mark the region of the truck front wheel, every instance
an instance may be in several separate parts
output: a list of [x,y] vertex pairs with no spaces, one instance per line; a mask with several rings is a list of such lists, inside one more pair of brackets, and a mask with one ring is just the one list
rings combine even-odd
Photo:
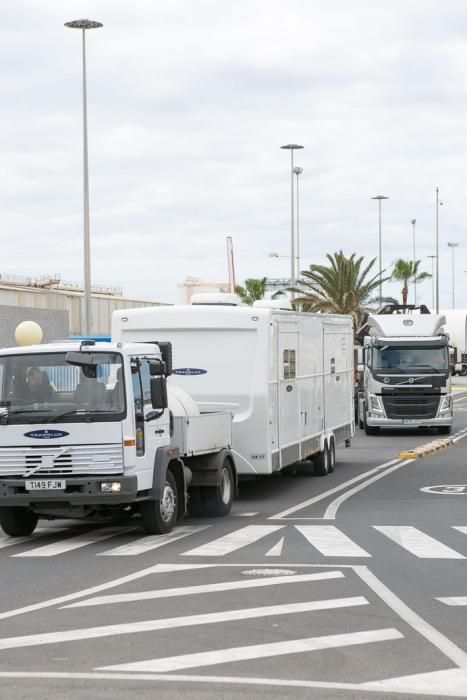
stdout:
[[38,520],[38,516],[26,507],[13,506],[11,507],[0,507],[0,523],[1,527],[6,534],[13,537],[30,535],[35,530]]
[[177,519],[177,488],[175,479],[171,471],[168,469],[163,487],[162,498],[154,501],[145,501],[140,504],[140,512],[144,528],[148,534],[166,534],[172,531]]

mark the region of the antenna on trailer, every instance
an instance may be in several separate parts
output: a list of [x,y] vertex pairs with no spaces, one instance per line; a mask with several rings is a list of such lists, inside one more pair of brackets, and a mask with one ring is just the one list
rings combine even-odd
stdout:
[[228,264],[229,286],[229,293],[235,293],[235,272],[234,261],[233,246],[232,237],[228,236],[226,239],[227,247],[227,260]]

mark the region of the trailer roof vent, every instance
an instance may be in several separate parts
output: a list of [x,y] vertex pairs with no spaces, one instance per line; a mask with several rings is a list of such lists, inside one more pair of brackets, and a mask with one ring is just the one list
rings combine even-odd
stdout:
[[191,305],[206,305],[229,306],[241,306],[241,299],[236,294],[219,292],[213,293],[196,293],[191,296]]
[[261,299],[263,300],[258,300],[253,303],[253,307],[258,308],[267,308],[281,310],[294,310],[289,300],[285,299],[283,300]]

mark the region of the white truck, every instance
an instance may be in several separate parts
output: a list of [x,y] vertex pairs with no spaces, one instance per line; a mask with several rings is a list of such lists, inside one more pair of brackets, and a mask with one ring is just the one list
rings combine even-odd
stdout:
[[395,307],[392,313],[383,313],[369,316],[365,324],[361,369],[363,377],[361,389],[358,393],[358,424],[369,435],[377,434],[381,428],[399,428],[432,427],[444,434],[450,434],[453,418],[453,408],[449,359],[449,336],[444,332],[445,316],[428,313],[406,313],[407,308]]
[[241,479],[275,473],[311,456],[315,473],[323,475],[334,470],[336,444],[349,443],[354,431],[353,390],[353,333],[352,318],[345,316],[293,312],[288,301],[257,300],[252,307],[243,306],[234,294],[196,294],[189,305],[122,310],[113,313],[112,336],[115,341],[145,342],[157,338],[169,341],[173,346],[174,368],[168,386],[181,388],[193,398],[202,411],[230,411],[233,415],[233,450],[237,473]]
[[450,349],[450,357],[451,371],[453,375],[467,376],[467,309],[447,309],[439,312],[446,317],[445,329],[449,335]]
[[219,516],[229,513],[236,485],[235,458],[230,448],[232,441],[232,415],[227,412],[200,412],[191,398],[175,387],[167,396],[166,376],[171,370],[171,349],[168,343],[98,343],[87,341],[4,349],[0,351],[0,524],[5,533],[12,536],[28,535],[34,530],[39,518],[124,518],[139,510],[145,530],[154,534],[167,533],[185,513],[191,478],[196,484],[196,492],[192,491],[193,505],[199,514]]

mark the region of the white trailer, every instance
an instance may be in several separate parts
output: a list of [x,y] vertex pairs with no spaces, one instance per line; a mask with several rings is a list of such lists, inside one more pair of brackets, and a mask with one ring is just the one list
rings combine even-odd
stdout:
[[193,397],[201,411],[230,411],[233,415],[233,450],[239,477],[271,474],[313,456],[315,472],[323,475],[334,470],[336,445],[343,442],[349,443],[354,431],[353,388],[353,330],[351,318],[346,316],[300,313],[294,312],[287,301],[260,301],[251,306],[241,306],[236,295],[194,295],[191,305],[133,309],[113,312],[112,337],[114,342],[169,341],[173,348],[173,371],[168,388],[178,386]]

